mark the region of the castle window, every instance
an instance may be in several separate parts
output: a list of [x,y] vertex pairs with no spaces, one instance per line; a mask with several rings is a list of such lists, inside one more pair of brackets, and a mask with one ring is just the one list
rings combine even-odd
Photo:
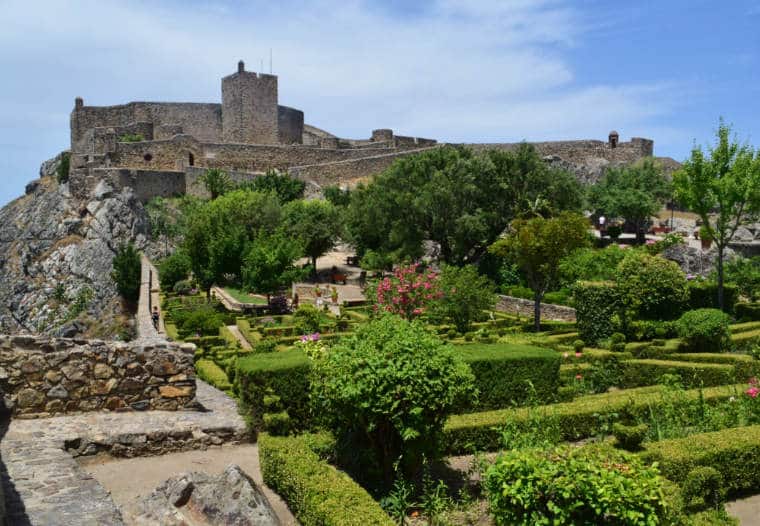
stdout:
[[194,155],[191,153],[189,153],[188,156],[188,165],[190,166],[194,166]]
[[152,161],[153,157],[152,154],[148,153],[146,153],[143,158],[144,158],[145,161],[148,162]]

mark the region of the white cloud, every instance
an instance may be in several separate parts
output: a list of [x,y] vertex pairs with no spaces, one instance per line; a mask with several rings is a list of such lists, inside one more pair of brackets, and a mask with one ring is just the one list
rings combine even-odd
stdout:
[[[68,114],[75,96],[82,95],[86,104],[113,104],[136,100],[219,101],[220,77],[233,71],[239,58],[245,59],[249,70],[259,70],[262,57],[268,72],[269,48],[274,49],[274,70],[280,77],[280,103],[304,109],[308,122],[345,136],[367,136],[373,127],[395,127],[400,134],[426,135],[441,139],[475,141],[603,137],[610,127],[647,133],[643,126],[650,118],[668,113],[675,103],[667,98],[667,85],[580,85],[567,57],[590,23],[568,2],[557,0],[472,1],[438,0],[409,16],[357,0],[243,4],[218,2],[174,3],[96,1],[6,0],[0,13],[0,67],[11,74],[0,85],[0,96],[11,104],[1,112],[5,122],[15,122],[31,141],[41,140],[41,154],[66,145]],[[64,117],[55,125],[50,116]],[[32,178],[25,173],[18,184]]]

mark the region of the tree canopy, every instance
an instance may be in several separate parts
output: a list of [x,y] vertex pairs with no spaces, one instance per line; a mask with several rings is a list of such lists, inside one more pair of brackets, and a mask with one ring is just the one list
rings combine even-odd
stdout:
[[319,200],[298,200],[286,204],[283,209],[284,228],[288,234],[300,241],[304,248],[304,253],[311,258],[313,267],[316,273],[316,259],[332,249],[337,241],[341,231],[341,218],[338,209],[331,202]]
[[611,217],[622,217],[636,229],[638,241],[643,242],[643,229],[650,217],[658,213],[666,202],[672,195],[671,185],[663,174],[661,166],[652,158],[646,158],[632,165],[608,168],[599,182],[591,187],[589,191],[589,205],[598,213]]
[[399,159],[387,170],[367,185],[360,185],[350,195],[350,203],[346,215],[349,237],[361,255],[368,251],[388,255],[394,260],[415,259],[422,255],[424,240],[431,240],[440,246],[440,257],[444,262],[460,265],[478,260],[515,217],[535,210],[537,202],[542,213],[553,213],[566,209],[579,209],[582,203],[582,193],[580,185],[571,174],[549,167],[530,145],[523,144],[513,151],[494,150],[477,155],[467,148],[447,146]]
[[256,177],[248,181],[243,182],[238,185],[238,189],[245,189],[265,193],[269,192],[274,193],[283,204],[302,198],[304,194],[306,183],[293,177],[287,173],[281,173],[274,170],[268,170],[265,174]]
[[716,143],[705,153],[699,145],[694,147],[689,158],[673,176],[677,200],[699,215],[708,234],[716,243],[717,251],[718,304],[724,309],[723,287],[724,275],[723,267],[725,250],[742,222],[747,222],[757,218],[760,213],[760,152],[756,153],[749,145],[740,145],[730,137],[732,129],[721,120],[716,135]]

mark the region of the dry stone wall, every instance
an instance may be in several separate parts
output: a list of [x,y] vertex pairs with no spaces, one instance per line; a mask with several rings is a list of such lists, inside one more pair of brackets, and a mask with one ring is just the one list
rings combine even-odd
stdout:
[[[526,299],[503,295],[499,295],[499,299],[495,308],[500,311],[516,314],[521,316],[532,317],[534,314],[534,302]],[[541,303],[541,319],[547,320],[576,321],[576,310],[570,307],[545,303]]]
[[192,345],[169,343],[146,345],[138,343],[108,342],[96,340],[56,339],[28,336],[0,336],[0,383],[6,406],[14,416],[33,417],[61,413],[102,410],[179,410],[191,404],[196,392]]

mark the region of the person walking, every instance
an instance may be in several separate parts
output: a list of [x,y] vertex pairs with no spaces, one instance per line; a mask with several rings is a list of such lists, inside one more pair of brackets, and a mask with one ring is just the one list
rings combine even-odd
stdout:
[[155,329],[158,330],[159,326],[160,315],[159,313],[158,306],[154,306],[151,315],[152,322]]

